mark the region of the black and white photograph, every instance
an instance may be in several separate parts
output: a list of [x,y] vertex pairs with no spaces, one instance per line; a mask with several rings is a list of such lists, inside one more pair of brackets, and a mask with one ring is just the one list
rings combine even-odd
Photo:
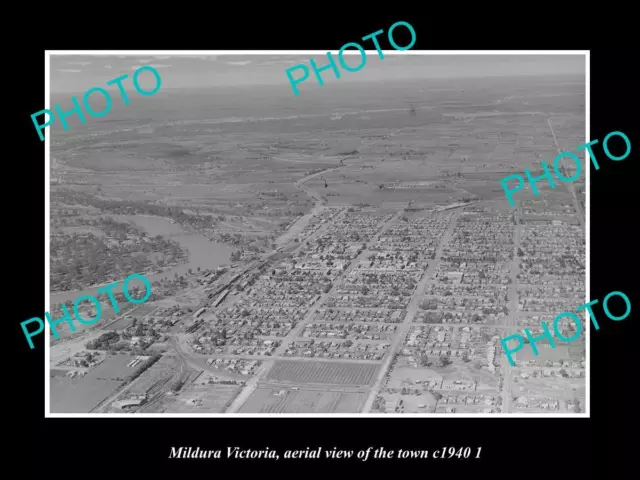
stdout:
[[[324,51],[47,51],[44,115],[34,118],[33,140],[44,137],[46,176],[45,266],[48,316],[25,327],[24,347],[45,336],[45,417],[501,417],[590,417],[589,340],[591,321],[583,306],[589,302],[589,192],[591,159],[583,146],[589,142],[589,51],[377,51],[366,49],[366,65],[354,72],[362,54],[352,48],[339,58]],[[624,141],[614,137],[608,143],[612,156],[624,154]],[[611,314],[620,316],[625,302],[611,298]],[[599,144],[595,153],[603,166],[608,161]],[[561,152],[572,152],[578,163],[569,156],[553,163]],[[553,322],[563,311],[576,314]]]

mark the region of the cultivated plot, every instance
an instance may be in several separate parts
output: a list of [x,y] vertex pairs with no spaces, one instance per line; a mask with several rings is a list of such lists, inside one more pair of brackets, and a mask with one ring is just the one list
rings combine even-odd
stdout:
[[266,380],[277,382],[285,382],[299,384],[330,384],[353,385],[369,385],[373,383],[375,374],[379,370],[379,365],[367,364],[329,362],[307,361],[293,362],[295,361],[277,361],[274,366],[267,375]]

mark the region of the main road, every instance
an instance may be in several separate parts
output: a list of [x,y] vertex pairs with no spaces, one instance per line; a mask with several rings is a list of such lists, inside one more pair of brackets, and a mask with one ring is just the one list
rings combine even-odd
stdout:
[[[519,268],[520,257],[517,254],[520,247],[522,228],[520,222],[521,207],[517,206],[514,215],[515,216],[513,258],[510,267],[510,275],[511,283],[508,290],[509,308],[510,313],[507,319],[507,325],[511,328],[517,325],[518,313],[518,295],[517,291]],[[511,409],[512,385],[512,368],[508,361],[507,356],[502,353],[502,367],[504,374],[502,389],[502,413],[510,413]]]
[[373,387],[364,405],[362,412],[369,413],[390,367],[391,363],[397,352],[401,347],[408,332],[414,317],[418,310],[426,286],[435,271],[437,265],[441,259],[443,247],[449,242],[461,211],[457,210],[453,215],[448,226],[440,240],[439,244],[436,250],[435,259],[429,262],[426,270],[415,290],[408,306],[404,321],[400,324],[394,340],[388,350],[381,369],[380,369]]

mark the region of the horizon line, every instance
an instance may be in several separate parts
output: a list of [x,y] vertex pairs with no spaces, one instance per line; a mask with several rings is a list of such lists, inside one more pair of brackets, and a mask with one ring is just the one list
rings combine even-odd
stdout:
[[[395,83],[401,82],[422,81],[446,81],[485,78],[489,78],[498,79],[502,78],[523,77],[584,77],[586,82],[586,74],[576,73],[565,73],[551,74],[547,73],[541,74],[526,73],[525,74],[487,75],[471,75],[451,77],[448,76],[434,77],[401,78],[392,80]],[[246,88],[259,86],[260,87],[282,87],[281,83],[253,83],[249,84],[230,84],[203,86],[170,86],[162,89],[162,91],[171,90],[201,90],[217,88]],[[378,79],[358,79],[336,84],[326,84],[326,86],[333,86],[340,85],[347,86],[353,84],[370,83],[389,82],[389,79],[380,78]],[[84,91],[58,91],[50,91],[51,95],[58,94],[84,94]]]

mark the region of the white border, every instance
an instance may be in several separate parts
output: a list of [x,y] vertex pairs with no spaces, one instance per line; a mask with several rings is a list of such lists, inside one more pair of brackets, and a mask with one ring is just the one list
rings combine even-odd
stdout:
[[[391,414],[387,413],[327,414],[246,414],[239,413],[175,414],[168,413],[154,414],[148,413],[122,414],[100,413],[50,413],[50,339],[48,322],[44,322],[45,350],[45,418],[232,418],[236,417],[255,418],[273,417],[278,418],[590,418],[590,333],[588,313],[585,312],[586,326],[585,330],[586,340],[586,413],[553,413],[447,414]],[[308,50],[258,50],[221,51],[185,50],[176,51],[166,50],[113,50],[109,51],[45,50],[45,109],[50,109],[50,55],[119,55],[130,56],[169,55],[173,56],[190,55],[198,56],[215,55],[325,55],[328,51]],[[394,50],[383,50],[384,55],[575,55],[585,55],[585,123],[586,127],[585,143],[589,142],[590,132],[590,50],[563,50],[559,51],[531,50],[520,51],[516,50],[441,50],[437,51],[419,50],[398,51]],[[45,140],[45,311],[49,311],[50,280],[50,253],[49,249],[50,227],[50,135],[46,134]],[[586,160],[588,155],[585,150],[586,194],[586,247],[586,296],[585,303],[589,302],[590,291],[590,169]],[[377,50],[366,50],[366,54],[377,55]],[[345,51],[344,54],[361,54],[357,51]],[[338,55],[337,49],[330,52]]]
[[[585,304],[589,302],[590,296],[590,171],[591,171],[588,154],[585,149],[585,201],[586,206],[585,210],[585,252],[586,256],[585,267],[586,272],[585,287]],[[585,403],[586,417],[590,418],[590,319],[589,315],[585,310],[586,359],[586,373],[585,378],[586,384]],[[589,142],[591,137],[590,130],[590,52],[587,51],[585,57],[585,106],[586,114],[585,125],[586,129],[585,134],[585,144]]]

